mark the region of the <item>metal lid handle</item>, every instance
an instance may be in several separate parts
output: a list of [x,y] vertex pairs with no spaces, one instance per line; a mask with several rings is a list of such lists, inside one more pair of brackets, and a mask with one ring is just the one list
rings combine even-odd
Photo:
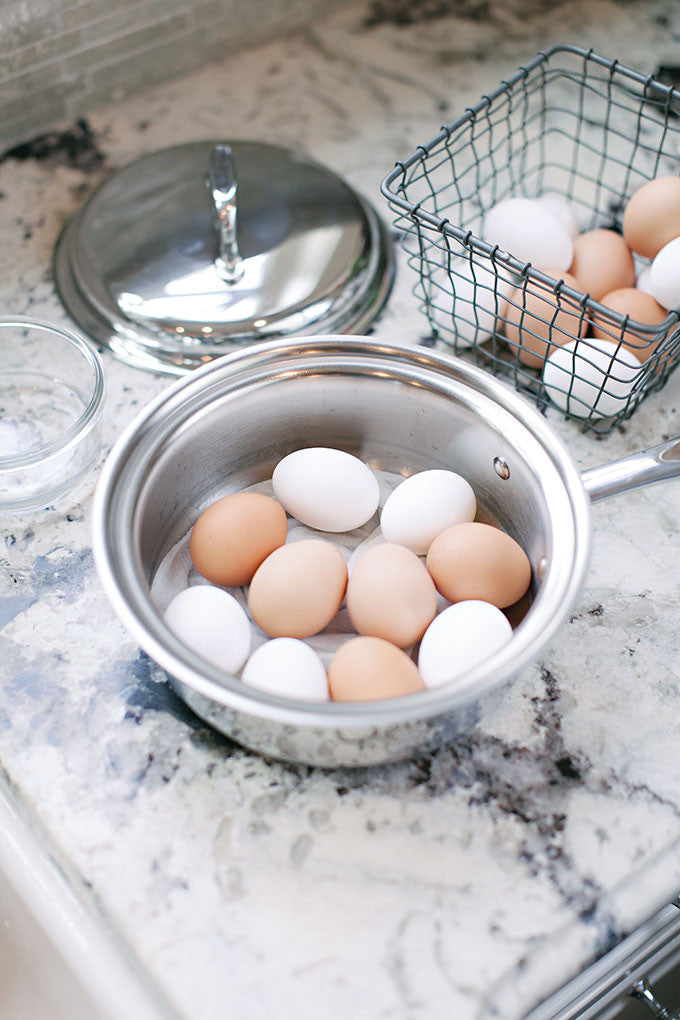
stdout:
[[238,248],[236,227],[237,215],[237,196],[238,184],[235,164],[230,146],[223,144],[218,144],[213,147],[210,158],[208,184],[216,216],[219,236],[219,253],[214,263],[220,277],[227,283],[236,283],[244,276],[244,261]]

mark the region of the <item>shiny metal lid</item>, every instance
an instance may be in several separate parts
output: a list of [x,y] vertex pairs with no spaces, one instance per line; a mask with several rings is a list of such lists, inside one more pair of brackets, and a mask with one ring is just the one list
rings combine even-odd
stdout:
[[330,170],[279,146],[245,141],[225,143],[206,141],[159,150],[128,165],[101,184],[62,232],[55,253],[55,281],[64,306],[82,329],[128,363],[178,375],[228,352],[237,344],[294,335],[364,332],[383,306],[393,281],[392,239],[370,204]]

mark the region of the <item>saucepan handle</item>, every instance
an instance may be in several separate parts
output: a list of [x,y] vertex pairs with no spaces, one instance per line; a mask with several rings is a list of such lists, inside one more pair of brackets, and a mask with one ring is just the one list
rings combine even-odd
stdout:
[[585,471],[582,475],[584,487],[593,501],[639,486],[671,478],[680,475],[680,437],[676,437],[664,443],[626,457]]

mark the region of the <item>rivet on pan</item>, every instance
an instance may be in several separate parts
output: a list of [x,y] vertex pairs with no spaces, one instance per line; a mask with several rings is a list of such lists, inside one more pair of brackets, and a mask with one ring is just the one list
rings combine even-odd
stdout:
[[501,479],[506,480],[510,477],[510,470],[506,461],[502,457],[496,456],[493,462],[496,473]]
[[536,574],[539,581],[543,579],[547,570],[548,566],[548,562],[545,557],[541,557],[537,564],[536,570]]

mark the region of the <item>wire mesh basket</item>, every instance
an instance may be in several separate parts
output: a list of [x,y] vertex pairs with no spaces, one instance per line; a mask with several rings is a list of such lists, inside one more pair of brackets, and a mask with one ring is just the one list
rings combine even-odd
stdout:
[[[540,405],[549,400],[586,429],[604,435],[629,416],[649,393],[661,388],[680,358],[680,313],[672,309],[662,321],[650,326],[612,310],[575,287],[573,278],[548,274],[484,239],[487,212],[508,197],[556,195],[570,203],[582,231],[602,227],[620,232],[624,207],[632,194],[649,179],[680,172],[680,93],[651,75],[644,75],[579,47],[563,45],[542,52],[397,166],[381,183],[412,266],[419,275],[414,288],[435,337],[458,354],[465,351],[482,366],[509,376],[517,388],[531,393]],[[635,256],[637,273],[647,262]]]

